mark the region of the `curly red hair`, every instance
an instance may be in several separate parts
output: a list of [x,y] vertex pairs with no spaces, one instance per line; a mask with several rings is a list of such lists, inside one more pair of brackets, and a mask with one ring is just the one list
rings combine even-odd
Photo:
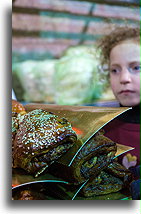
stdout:
[[131,40],[135,41],[140,42],[140,28],[138,27],[119,27],[114,30],[108,35],[104,36],[98,43],[98,47],[101,51],[100,59],[102,67],[105,64],[109,65],[110,51],[111,53],[112,48],[116,46],[118,44],[123,42],[127,40]]

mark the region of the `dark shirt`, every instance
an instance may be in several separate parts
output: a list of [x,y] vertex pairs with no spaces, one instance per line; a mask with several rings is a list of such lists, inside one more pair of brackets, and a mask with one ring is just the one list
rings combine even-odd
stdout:
[[140,108],[141,107],[137,106],[127,111],[119,116],[115,119],[109,123],[104,127],[105,132],[105,136],[109,137],[109,138],[117,143],[128,146],[133,147],[134,149],[120,156],[119,157],[119,161],[127,168],[133,167],[138,165],[139,163],[140,165]]
[[132,108],[132,109],[125,112],[109,123],[104,127],[105,131],[105,135],[117,143],[133,147],[135,148],[123,154],[118,157],[118,161],[132,172],[134,179],[130,186],[131,195],[133,200],[136,200],[141,199],[140,184],[141,186],[140,171],[140,105],[137,106]]

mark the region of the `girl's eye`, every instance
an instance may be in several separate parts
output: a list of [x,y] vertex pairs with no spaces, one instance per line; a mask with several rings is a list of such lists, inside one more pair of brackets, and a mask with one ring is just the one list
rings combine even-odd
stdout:
[[134,66],[134,68],[133,69],[137,71],[139,71],[141,66],[139,64],[138,66]]
[[110,72],[114,74],[118,73],[118,69],[111,69]]
[[140,65],[136,65],[130,68],[132,74],[133,73],[137,73],[141,71],[141,66]]

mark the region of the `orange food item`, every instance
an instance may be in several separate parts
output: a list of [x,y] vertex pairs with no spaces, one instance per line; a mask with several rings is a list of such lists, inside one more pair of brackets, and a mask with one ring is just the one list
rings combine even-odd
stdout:
[[26,113],[24,106],[22,104],[15,100],[12,100],[12,149],[13,147],[13,143],[15,139],[16,133],[17,135],[17,131],[19,128],[19,122],[23,119],[23,115],[27,114]]
[[12,100],[12,113],[20,113],[21,115],[26,114],[26,112],[24,106],[22,104],[15,100]]

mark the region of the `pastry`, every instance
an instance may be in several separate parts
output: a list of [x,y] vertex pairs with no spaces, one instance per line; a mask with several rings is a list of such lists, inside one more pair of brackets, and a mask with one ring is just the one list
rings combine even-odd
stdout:
[[[49,168],[50,173],[67,181],[71,183],[79,184],[85,181],[91,177],[95,177],[96,175],[100,173],[100,171],[107,167],[108,165],[112,160],[115,155],[117,148],[116,143],[112,141],[108,138],[104,136],[101,132],[99,132],[90,140],[85,144],[81,146],[80,147],[81,143],[79,139],[74,146],[61,158],[56,162]],[[67,160],[74,160],[67,164]]]
[[26,111],[23,105],[19,102],[15,100],[12,100],[12,114],[14,115],[15,112],[15,115],[19,113],[21,114],[21,115],[26,113]]
[[99,173],[99,175],[94,178],[89,180],[88,182],[83,188],[81,192],[85,197],[89,197],[93,196],[109,194],[110,193],[114,193],[119,191],[128,186],[132,180],[132,176],[130,171],[123,166],[121,165],[117,162],[114,162],[110,164],[107,167]]
[[23,105],[19,102],[15,100],[12,100],[12,147],[13,149],[13,144],[15,137],[17,133],[17,129],[18,131],[20,121],[22,121],[23,117],[24,114],[25,116],[26,112],[26,111]]
[[92,139],[87,142],[79,152],[75,158],[71,165],[72,170],[73,168],[73,173],[76,180],[80,182],[84,181],[97,174],[107,166],[112,160],[115,155],[117,148],[116,143],[111,140],[103,135],[98,133]]
[[40,175],[47,167],[60,157],[71,148],[76,141],[77,137],[76,133],[72,129],[71,124],[64,118],[60,118],[56,115],[52,113],[45,110],[40,109],[36,109],[24,115],[24,117],[20,124],[14,141],[13,150],[13,168],[21,168],[25,170],[29,173],[34,175],[36,177]]

